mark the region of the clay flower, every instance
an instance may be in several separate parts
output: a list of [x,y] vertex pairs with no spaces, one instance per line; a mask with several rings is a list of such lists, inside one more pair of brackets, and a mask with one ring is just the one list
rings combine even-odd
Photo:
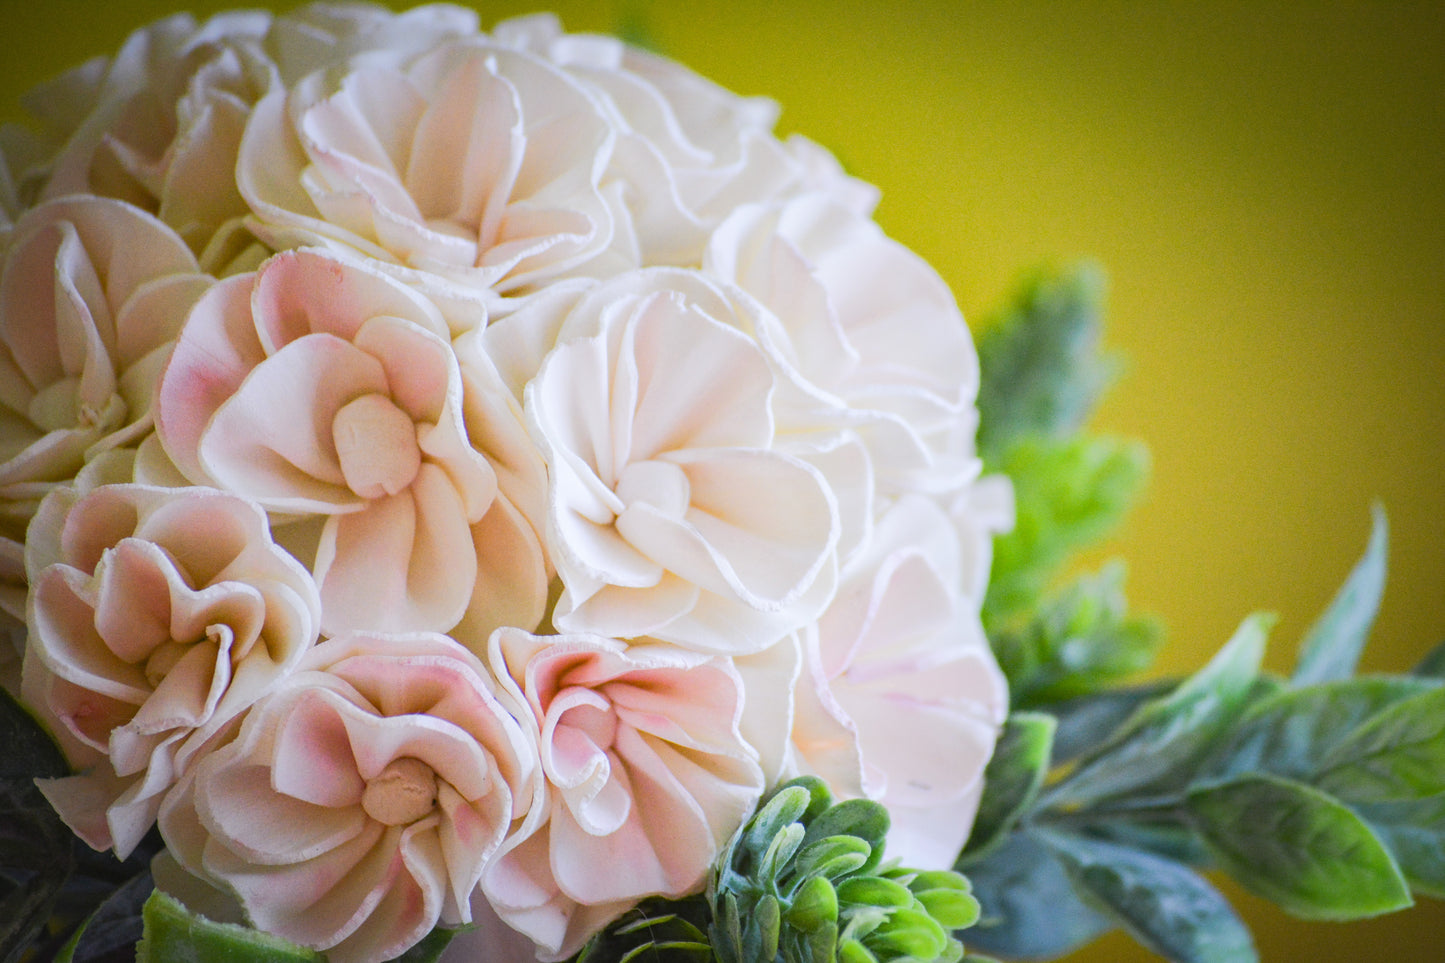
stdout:
[[533,799],[536,749],[528,733],[498,700],[485,668],[466,649],[442,635],[351,635],[331,639],[314,648],[298,670],[251,710],[234,741],[207,756],[167,804],[160,823],[170,850],[185,870],[235,892],[253,925],[302,945],[323,950],[334,963],[377,963],[403,953],[437,925],[458,926],[471,921],[471,896],[491,856]]
[[0,552],[10,562],[7,575],[13,573],[26,525],[46,492],[73,479],[85,464],[106,450],[134,444],[152,430],[151,406],[155,379],[190,306],[212,282],[200,272],[196,261],[177,234],[143,211],[119,201],[78,196],[41,205],[24,215],[6,240],[0,277],[0,539],[11,544]]
[[563,590],[552,619],[560,630],[629,638],[646,635],[696,649],[727,654],[759,651],[815,616],[832,592],[833,551],[839,532],[834,498],[815,467],[772,449],[773,427],[769,404],[774,378],[761,351],[738,327],[725,298],[695,274],[665,270],[633,273],[596,288],[561,321],[559,341],[524,392],[527,417],[550,474],[548,544]]
[[[323,629],[330,635],[354,628],[390,631],[446,631],[459,624],[474,600],[488,610],[469,614],[484,627],[537,624],[545,602],[546,575],[536,535],[527,521],[506,503],[491,464],[470,442],[463,413],[462,380],[446,320],[434,303],[367,265],[309,250],[276,255],[256,273],[226,279],[195,307],[162,378],[157,409],[158,433],[168,455],[189,479],[243,494],[274,512],[324,517],[314,568],[323,595]],[[521,433],[516,412],[500,409],[474,414],[512,422]]]
[[570,956],[591,935],[642,898],[655,894],[676,897],[698,889],[716,854],[754,807],[764,787],[762,773],[738,730],[742,701],[741,681],[728,661],[648,640],[632,646],[593,635],[536,636],[503,627],[492,636],[489,657],[494,673],[534,717],[548,799],[546,821],[533,820],[510,841],[482,885],[500,917],[538,942],[540,958],[556,960]]
[[76,833],[94,847],[126,855],[153,824],[164,794],[186,770],[204,744],[296,664],[316,638],[320,607],[314,582],[302,566],[272,542],[264,513],[252,503],[204,487],[172,490],[136,485],[103,485],[82,496],[70,489],[59,489],[43,502],[25,552],[32,590],[22,686],[26,701],[47,721],[79,775],[41,781],[42,791]]
[[803,668],[796,695],[793,747],[798,768],[822,776],[838,793],[876,798],[887,806],[893,818],[888,847],[906,865],[927,868],[949,867],[969,833],[983,773],[1007,709],[1007,687],[979,625],[976,602],[962,595],[959,543],[948,516],[928,498],[907,495],[879,519],[872,544],[844,570],[836,598],[816,624],[802,631]]
[[808,193],[781,204],[746,204],[738,207],[710,239],[704,268],[739,287],[765,308],[758,336],[790,390],[780,393],[775,406],[781,433],[815,436],[847,431],[861,439],[868,451],[880,493],[955,491],[977,475],[979,467],[972,445],[976,426],[977,360],[971,338],[947,285],[922,259],[885,235],[875,223],[831,195]]
[[252,227],[274,246],[331,245],[358,251],[388,264],[442,276],[467,287],[508,292],[570,273],[583,272],[616,243],[630,259],[626,237],[616,233],[611,202],[599,191],[598,181],[614,137],[597,102],[574,81],[536,57],[476,37],[441,44],[419,57],[404,49],[357,58],[348,69],[316,72],[288,88],[277,88],[258,103],[241,147],[237,181],[257,220]]

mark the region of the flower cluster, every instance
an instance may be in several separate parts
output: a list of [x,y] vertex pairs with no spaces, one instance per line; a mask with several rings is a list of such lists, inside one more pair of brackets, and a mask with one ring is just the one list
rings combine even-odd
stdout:
[[346,963],[395,957],[433,929],[497,917],[542,959],[562,959],[643,898],[693,893],[768,790],[797,774],[819,777],[840,797],[878,799],[893,815],[891,853],[922,869],[949,865],[966,837],[1007,697],[978,621],[991,535],[1009,522],[1008,485],[978,475],[974,346],[944,282],[870,220],[875,195],[808,140],[776,138],[772,103],[734,96],[675,64],[607,37],[566,34],[546,15],[505,22],[482,34],[469,10],[437,5],[404,12],[320,3],[283,16],[171,17],[134,34],[114,58],[88,63],[33,93],[36,126],[0,135],[0,603],[15,648],[0,656],[0,677],[53,731],[75,772],[41,787],[78,836],[123,857],[159,824],[171,890]]

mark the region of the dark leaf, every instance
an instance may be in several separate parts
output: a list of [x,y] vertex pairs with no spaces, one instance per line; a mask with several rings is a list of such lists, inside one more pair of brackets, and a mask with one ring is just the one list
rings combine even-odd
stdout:
[[1050,705],[1047,711],[1058,720],[1052,748],[1052,765],[1058,765],[1072,760],[1103,743],[1121,724],[1144,704],[1168,693],[1178,685],[1178,680],[1166,680],[1130,687],[1109,689]]
[[1044,837],[1061,859],[1077,887],[1111,915],[1145,947],[1177,963],[1245,963],[1258,959],[1248,930],[1221,894],[1198,874],[1176,862],[1116,844],[1053,832]]
[[102,963],[113,958],[122,950],[126,956],[133,956],[135,944],[143,937],[142,908],[155,887],[147,870],[130,879],[114,891],[85,921],[64,950],[56,958],[55,963]]

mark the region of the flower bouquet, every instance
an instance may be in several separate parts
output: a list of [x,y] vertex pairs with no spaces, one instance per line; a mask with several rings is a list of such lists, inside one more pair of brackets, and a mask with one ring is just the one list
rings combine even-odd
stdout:
[[807,138],[775,136],[775,105],[730,94],[663,56],[538,15],[481,27],[470,10],[314,4],[284,15],[175,16],[135,32],[114,56],[64,73],[26,101],[37,122],[0,138],[0,466],[5,766],[0,931],[7,960],[521,960],[920,961],[1057,956],[1115,926],[1174,961],[1253,960],[1250,932],[1199,869],[1212,866],[1305,919],[1365,918],[1445,892],[1445,655],[1409,675],[1353,677],[1383,586],[1385,530],[1380,512],[1367,551],[1283,678],[1260,670],[1268,618],[1253,616],[1203,669],[1186,679],[1124,684],[1158,649],[1158,625],[1126,609],[1119,568],[1061,579],[1066,560],[1117,522],[1145,475],[1143,448],[1081,430],[1109,372],[1096,344],[1101,283],[1089,267],[1034,277],[975,345],[945,282],[871,219],[878,194]]

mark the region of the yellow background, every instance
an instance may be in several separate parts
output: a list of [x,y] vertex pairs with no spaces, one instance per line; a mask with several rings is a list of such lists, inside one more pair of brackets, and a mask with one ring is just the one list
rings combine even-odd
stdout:
[[[1199,664],[1251,609],[1280,612],[1270,663],[1279,669],[1365,545],[1371,500],[1382,499],[1392,519],[1390,582],[1367,668],[1403,670],[1445,635],[1445,191],[1445,8],[1433,3],[989,3],[733,1],[725,4],[567,2],[556,6],[570,29],[607,30],[639,18],[661,49],[741,94],[770,94],[784,105],[782,130],[803,132],[834,150],[854,173],[883,187],[879,221],[938,267],[973,320],[1002,299],[1022,269],[1045,260],[1096,257],[1111,275],[1109,343],[1128,355],[1129,369],[1096,418],[1097,427],[1148,440],[1156,462],[1150,495],[1109,550],[1129,559],[1131,601],[1164,617],[1172,630],[1165,668],[1178,672]],[[166,0],[0,0],[4,119],[15,119],[18,93],[61,67],[114,49],[131,27],[184,5]],[[1404,915],[1344,926],[1299,924],[1230,889],[1255,929],[1265,963],[1378,959],[1407,963],[1445,960],[1445,904],[1430,902]],[[1076,959],[1128,961],[1156,959],[1115,934]],[[482,7],[484,24],[527,8],[511,1]],[[225,5],[206,0],[190,7],[205,13]]]

